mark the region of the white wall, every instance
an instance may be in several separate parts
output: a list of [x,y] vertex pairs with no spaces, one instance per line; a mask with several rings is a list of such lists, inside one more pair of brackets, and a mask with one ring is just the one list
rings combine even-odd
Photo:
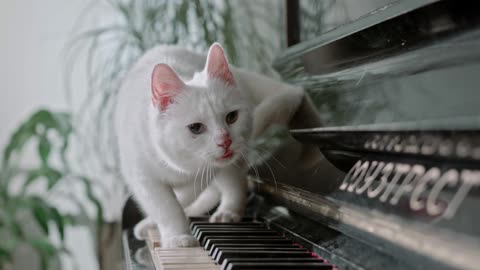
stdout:
[[[63,83],[64,48],[68,39],[72,37],[72,30],[81,11],[86,7],[89,2],[84,0],[52,0],[42,1],[20,0],[0,0],[0,81],[1,85],[0,96],[0,148],[2,149],[11,133],[18,125],[23,120],[38,107],[46,107],[51,109],[62,110],[67,108]],[[68,244],[78,261],[79,269],[97,269],[94,259],[91,239],[87,231],[81,227],[66,232]],[[21,269],[34,269],[28,259],[22,262]],[[79,73],[74,76],[77,83],[83,83],[84,74]]]

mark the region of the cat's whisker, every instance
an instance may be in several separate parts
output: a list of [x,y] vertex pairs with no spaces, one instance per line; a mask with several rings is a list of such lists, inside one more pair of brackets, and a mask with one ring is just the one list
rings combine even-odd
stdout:
[[248,149],[252,152],[256,154],[261,159],[266,159],[266,158],[262,156],[266,154],[270,157],[267,158],[271,157],[269,156],[273,157],[273,153],[267,149],[259,146],[247,146]]
[[210,164],[207,163],[206,171],[205,186],[205,190],[208,186],[208,185],[210,177]]
[[259,173],[257,169],[248,159],[244,154],[242,151],[240,153],[243,158],[247,163],[247,165],[253,169],[255,173],[257,179],[260,179]]
[[271,158],[279,164],[282,168],[286,169],[287,167],[283,164],[276,158],[275,157],[273,153],[274,152],[272,152],[265,148],[258,146],[252,150],[255,150],[253,151],[258,150],[263,151],[270,155]]
[[213,168],[212,164],[209,164],[210,171],[210,175],[209,180],[207,186],[210,184],[213,178],[213,170],[214,166]]
[[262,161],[267,167],[269,170],[272,176],[274,183],[275,187],[275,191],[277,191],[278,186],[277,185],[277,181],[274,173],[273,172],[272,168],[271,167],[265,159],[264,161]]
[[255,153],[255,151],[252,152],[258,155],[261,162],[265,164],[268,169],[269,170],[274,182],[275,188],[275,192],[277,189],[277,181],[274,173],[273,172],[272,168],[271,167],[268,163],[267,160],[263,159],[260,155],[257,154],[259,153]]
[[251,165],[253,170],[254,171],[257,178],[255,182],[256,187],[258,188],[258,182],[260,178],[260,174],[259,174],[258,170],[253,163],[249,161],[249,163],[253,164]]
[[202,169],[202,173],[200,182],[202,183],[200,183],[201,187],[200,186],[201,191],[200,192],[204,191],[203,190],[203,181],[204,177],[205,165]]
[[209,169],[210,171],[208,163],[206,164],[205,175],[204,182],[202,186],[202,193],[206,188],[207,184],[208,186],[209,173]]
[[212,166],[212,177],[211,181],[214,181],[216,177],[216,168]]
[[200,170],[200,168],[198,168],[194,178],[194,184],[193,189],[194,187],[194,192],[195,200],[198,196],[197,197],[196,187],[196,183],[198,174]]

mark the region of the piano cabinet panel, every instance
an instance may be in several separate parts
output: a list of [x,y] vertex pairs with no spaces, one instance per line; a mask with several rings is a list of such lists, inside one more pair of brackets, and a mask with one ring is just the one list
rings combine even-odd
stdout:
[[411,264],[408,269],[476,269],[480,263],[480,218],[477,214],[480,204],[480,94],[480,31],[478,3],[469,1],[420,1],[394,1],[369,14],[327,31],[323,31],[289,48],[275,61],[274,66],[287,81],[304,87],[318,112],[323,126],[315,128],[298,125],[290,132],[303,147],[318,150],[308,161],[294,157],[287,144],[265,165],[259,167],[260,177],[250,173],[262,202],[271,206],[267,213],[283,206],[349,237],[355,238],[382,252]]

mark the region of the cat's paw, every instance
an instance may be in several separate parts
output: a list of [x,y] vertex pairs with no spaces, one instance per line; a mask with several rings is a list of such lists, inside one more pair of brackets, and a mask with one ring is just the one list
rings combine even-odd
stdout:
[[210,218],[209,221],[212,222],[219,223],[217,222],[225,223],[234,222],[238,222],[241,220],[242,216],[236,212],[227,210],[218,210],[220,211],[216,211]]
[[196,238],[195,238],[191,235],[187,234],[183,234],[181,235],[177,235],[166,237],[164,238],[166,239],[162,239],[162,247],[172,248],[177,247],[194,247],[199,245],[199,244]]
[[141,240],[146,240],[148,237],[148,231],[156,228],[156,223],[151,220],[147,218],[144,219],[135,225],[134,230],[134,235],[136,239]]

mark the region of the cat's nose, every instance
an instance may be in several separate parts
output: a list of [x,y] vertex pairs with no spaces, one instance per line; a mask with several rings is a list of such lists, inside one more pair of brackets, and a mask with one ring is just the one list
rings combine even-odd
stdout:
[[231,146],[232,142],[232,141],[229,135],[227,134],[228,135],[224,135],[222,139],[221,143],[217,143],[217,146],[221,147],[225,149],[227,149]]

